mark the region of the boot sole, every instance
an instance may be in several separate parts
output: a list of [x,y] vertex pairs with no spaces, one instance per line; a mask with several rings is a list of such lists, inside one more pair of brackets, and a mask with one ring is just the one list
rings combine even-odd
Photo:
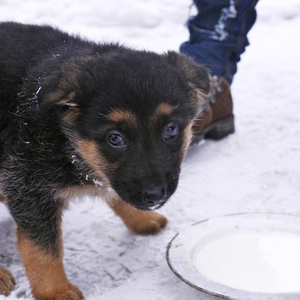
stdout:
[[219,140],[228,135],[232,133],[234,133],[235,129],[234,122],[234,115],[232,115],[218,120],[212,123],[205,127],[202,133],[198,135],[194,135],[192,139],[192,144],[196,144],[200,142],[203,139],[208,139]]

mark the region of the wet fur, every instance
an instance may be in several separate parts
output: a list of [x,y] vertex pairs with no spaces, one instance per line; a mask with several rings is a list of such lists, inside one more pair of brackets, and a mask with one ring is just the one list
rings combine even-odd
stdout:
[[[134,50],[115,44],[98,44],[67,34],[48,26],[37,26],[12,23],[0,23],[0,200],[7,205],[17,225],[18,247],[30,281],[33,295],[36,299],[83,299],[81,292],[68,281],[65,275],[62,262],[62,242],[60,225],[63,211],[72,196],[90,193],[102,196],[131,231],[142,234],[156,233],[166,226],[167,220],[155,212],[149,211],[143,200],[143,191],[162,186],[166,188],[167,200],[176,190],[182,160],[191,138],[191,128],[200,108],[198,96],[209,91],[208,75],[205,69],[185,56],[172,52],[160,55],[152,52]],[[107,137],[109,133],[116,130],[125,134],[127,145],[121,149],[114,149],[108,144]],[[0,293],[8,294],[15,282],[10,273],[0,268]],[[166,125],[174,121],[179,127],[179,137],[173,142],[167,142],[162,138]]]

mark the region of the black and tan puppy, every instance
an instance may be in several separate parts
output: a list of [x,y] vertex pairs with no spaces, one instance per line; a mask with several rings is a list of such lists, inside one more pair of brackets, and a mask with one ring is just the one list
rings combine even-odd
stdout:
[[[67,34],[47,26],[36,26],[13,23],[1,23],[0,31],[0,198],[8,207],[17,225],[17,243],[31,286],[33,296],[37,299],[82,299],[83,295],[78,288],[71,284],[66,277],[62,261],[63,253],[61,229],[62,212],[67,205],[67,200],[74,195],[86,193],[98,194],[103,197],[131,231],[141,234],[150,234],[158,232],[166,225],[167,219],[151,210],[161,207],[174,192],[178,182],[181,162],[191,139],[193,122],[199,113],[201,97],[209,90],[208,74],[205,69],[188,58],[174,52],[161,55],[150,52],[132,50],[116,44],[96,44]],[[0,294],[9,294],[16,282],[8,271],[0,267]]]

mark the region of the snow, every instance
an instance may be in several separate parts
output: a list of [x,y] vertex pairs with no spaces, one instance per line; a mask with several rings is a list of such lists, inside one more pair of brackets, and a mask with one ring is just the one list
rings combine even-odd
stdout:
[[[63,226],[65,251],[65,266],[69,279],[81,289],[88,300],[127,300],[138,299],[147,300],[212,299],[181,282],[170,270],[165,259],[166,245],[174,235],[193,223],[210,217],[243,212],[271,212],[300,215],[300,108],[299,89],[300,67],[300,4],[299,0],[263,0],[258,3],[258,19],[249,36],[251,43],[238,66],[239,70],[232,87],[236,120],[236,133],[220,141],[207,141],[190,149],[184,163],[179,188],[167,205],[159,211],[169,219],[168,227],[156,236],[145,237],[131,234],[101,199],[85,199],[73,204],[65,214]],[[76,33],[97,41],[117,41],[138,49],[147,49],[159,52],[178,49],[179,45],[188,38],[188,31],[183,25],[189,14],[191,1],[178,0],[109,0],[80,0],[66,1],[50,0],[38,1],[0,0],[0,19],[39,24],[52,24],[71,33]],[[9,269],[17,279],[16,289],[8,298],[0,295],[0,299],[31,299],[29,284],[15,246],[14,224],[6,208],[0,204],[0,264]]]

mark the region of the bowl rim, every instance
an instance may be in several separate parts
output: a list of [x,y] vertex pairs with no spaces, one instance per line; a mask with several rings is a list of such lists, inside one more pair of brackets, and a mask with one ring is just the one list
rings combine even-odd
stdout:
[[[249,216],[266,216],[290,218],[294,218],[300,222],[300,217],[295,215],[282,213],[266,212],[261,212],[255,213],[248,212],[244,213],[237,213],[218,216],[205,219],[194,223],[175,235],[167,245],[166,254],[166,259],[169,267],[176,276],[184,282],[193,288],[205,294],[216,297],[220,299],[235,300],[300,300],[300,293],[263,293],[240,290],[232,288],[210,280],[206,278],[206,280],[210,281],[215,285],[224,287],[225,290],[229,291],[229,295],[225,295],[209,289],[200,286],[192,282],[177,271],[175,266],[172,264],[171,253],[170,253],[173,245],[177,238],[187,230],[202,223],[206,223],[211,220],[214,220],[233,217],[233,218],[245,215]],[[204,278],[204,276],[199,273],[200,276]]]

